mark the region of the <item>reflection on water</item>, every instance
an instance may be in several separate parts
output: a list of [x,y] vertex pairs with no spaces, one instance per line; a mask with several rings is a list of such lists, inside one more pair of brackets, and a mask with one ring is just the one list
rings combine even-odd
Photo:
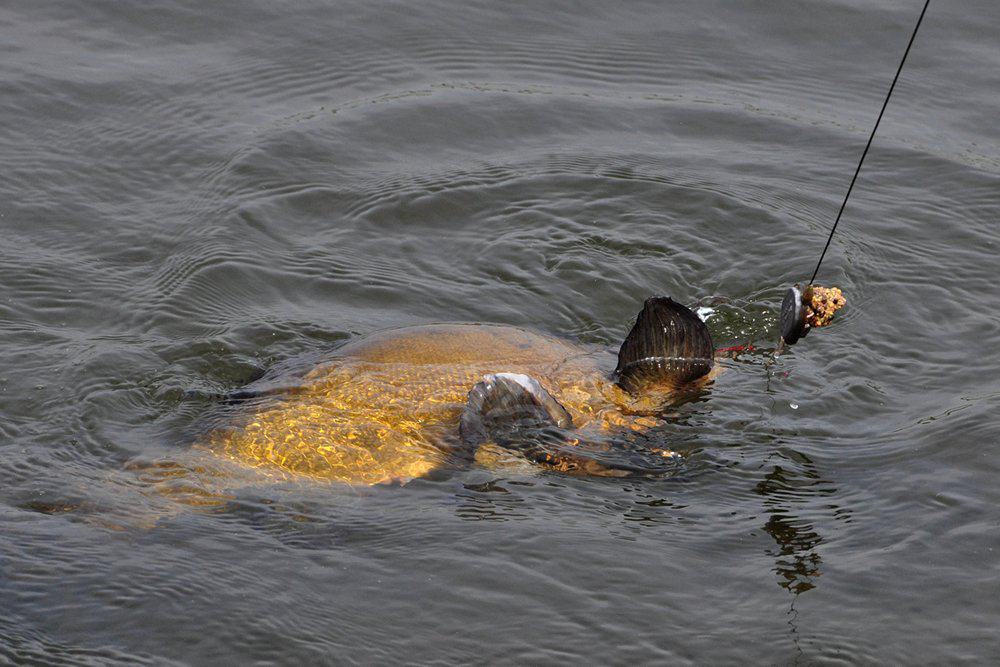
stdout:
[[464,490],[456,495],[457,504],[456,515],[463,520],[476,521],[507,521],[527,518],[528,509],[523,498],[511,489],[518,486],[532,486],[532,482],[498,479],[493,479],[486,482],[464,484]]
[[785,448],[773,456],[783,458],[786,465],[776,464],[754,488],[755,492],[764,497],[764,506],[768,517],[762,529],[776,542],[776,549],[769,549],[767,553],[775,559],[775,571],[779,577],[778,585],[797,595],[815,588],[817,579],[822,573],[820,568],[822,561],[817,548],[824,541],[811,522],[797,515],[797,507],[814,507],[813,500],[817,497],[829,496],[836,493],[836,487],[822,478],[817,468],[807,455]]
[[778,584],[796,594],[807,591],[815,587],[814,578],[819,577],[821,573],[819,567],[822,560],[814,550],[823,540],[808,523],[775,511],[762,528],[777,542],[778,551],[769,551],[776,559],[776,571],[782,579]]

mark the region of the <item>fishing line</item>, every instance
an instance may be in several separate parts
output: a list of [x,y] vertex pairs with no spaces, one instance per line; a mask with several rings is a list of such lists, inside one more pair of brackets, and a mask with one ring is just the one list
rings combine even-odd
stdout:
[[884,101],[880,112],[867,142],[834,223],[813,274],[808,284],[813,283],[828,249],[850,196],[864,160],[869,150],[878,127],[894,89],[928,7],[930,0],[926,0],[910,39]]

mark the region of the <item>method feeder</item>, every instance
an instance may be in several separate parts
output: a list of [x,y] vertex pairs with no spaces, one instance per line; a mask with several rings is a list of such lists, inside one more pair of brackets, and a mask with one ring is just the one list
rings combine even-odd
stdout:
[[889,89],[860,159],[812,276],[805,288],[796,283],[785,292],[780,315],[780,331],[783,343],[790,346],[806,335],[812,328],[829,323],[834,311],[843,305],[843,297],[836,288],[829,290],[813,284],[820,267],[831,242],[872,142],[928,7],[930,0],[926,0],[923,7]]

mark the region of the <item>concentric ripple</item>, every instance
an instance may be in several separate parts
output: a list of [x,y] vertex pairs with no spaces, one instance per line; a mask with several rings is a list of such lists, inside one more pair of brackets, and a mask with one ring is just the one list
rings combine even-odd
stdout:
[[[901,2],[635,3],[296,3],[100,0],[83,4],[59,1],[0,7],[0,523],[0,662],[92,664],[581,662],[987,662],[996,655],[996,454],[1000,328],[995,273],[1000,196],[995,2],[933,4],[818,278],[843,287],[849,303],[836,324],[774,357],[777,311],[784,287],[809,276],[914,18]],[[643,442],[685,454],[674,474],[630,480],[577,478],[539,469],[505,453],[404,484],[362,488],[246,467],[197,446],[208,432],[244,421],[255,403],[224,400],[232,391],[288,389],[342,346],[384,329],[433,322],[491,322],[519,326],[614,354],[643,300],[655,293],[705,308],[717,347],[745,345],[707,392],[668,407]]]

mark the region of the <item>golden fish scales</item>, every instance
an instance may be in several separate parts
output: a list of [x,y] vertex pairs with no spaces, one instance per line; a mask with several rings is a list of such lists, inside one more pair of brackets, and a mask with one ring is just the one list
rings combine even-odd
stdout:
[[487,374],[502,372],[530,374],[552,393],[570,413],[578,429],[604,432],[621,427],[637,429],[653,425],[655,420],[626,414],[622,409],[633,400],[608,379],[608,370],[600,367],[598,351],[513,327],[486,325],[434,325],[387,332],[344,347],[337,358],[307,374],[301,386],[287,396],[259,409],[243,426],[211,433],[206,445],[229,458],[254,467],[279,469],[296,474],[356,484],[372,484],[421,476],[445,464],[447,444],[457,444],[458,421],[470,389]]

